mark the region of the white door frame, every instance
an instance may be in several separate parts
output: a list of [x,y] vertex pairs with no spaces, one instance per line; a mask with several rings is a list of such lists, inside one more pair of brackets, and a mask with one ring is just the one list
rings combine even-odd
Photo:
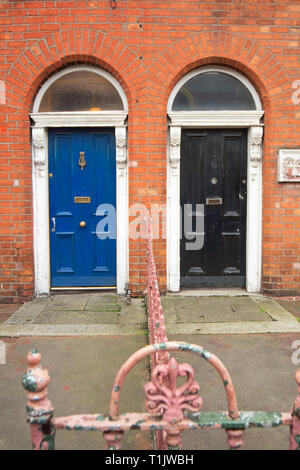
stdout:
[[[115,128],[116,154],[116,212],[117,238],[116,242],[117,254],[117,292],[121,294],[125,292],[125,285],[129,277],[128,255],[129,251],[128,236],[128,178],[127,155],[127,127],[125,123],[128,113],[128,107],[126,97],[119,83],[108,73],[95,67],[85,66],[74,66],[65,69],[50,78],[41,88],[35,99],[33,111],[30,115],[34,123],[32,127],[32,170],[33,192],[34,248],[35,283],[35,295],[39,297],[50,293],[50,241],[49,237],[50,225],[49,215],[48,162],[48,128],[55,127],[100,127],[111,127]],[[117,88],[124,106],[124,111],[67,112],[55,112],[39,113],[38,111],[43,95],[52,83],[65,74],[79,70],[92,71],[108,79]]]
[[[261,122],[264,112],[258,95],[251,83],[243,76],[236,72],[224,67],[204,67],[186,75],[174,88],[170,96],[168,104],[169,128],[169,138],[167,168],[167,289],[177,293],[180,289],[180,232],[181,228],[180,203],[180,158],[181,128],[248,128],[247,158],[248,160],[247,195],[246,251],[246,288],[248,292],[259,292],[261,288],[261,256],[262,234],[262,152],[263,126]],[[199,111],[195,112],[187,111],[172,111],[173,102],[181,86],[188,80],[194,76],[205,71],[221,71],[229,74],[239,79],[249,90],[253,97],[257,109],[253,111]]]

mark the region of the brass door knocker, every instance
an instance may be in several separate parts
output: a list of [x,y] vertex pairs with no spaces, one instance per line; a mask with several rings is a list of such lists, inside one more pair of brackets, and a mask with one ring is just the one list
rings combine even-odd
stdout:
[[81,168],[82,171],[86,165],[85,154],[85,152],[80,152],[79,162],[78,163]]

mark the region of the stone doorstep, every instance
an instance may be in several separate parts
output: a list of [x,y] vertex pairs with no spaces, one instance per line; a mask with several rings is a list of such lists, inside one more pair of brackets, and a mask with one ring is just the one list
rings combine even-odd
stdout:
[[259,295],[244,298],[240,297],[222,297],[218,296],[214,297],[191,296],[187,297],[171,295],[168,295],[162,298],[162,303],[165,314],[165,319],[168,324],[177,323],[186,324],[203,322],[206,323],[214,323],[266,321],[287,321],[296,322],[295,316],[290,313],[273,299]]

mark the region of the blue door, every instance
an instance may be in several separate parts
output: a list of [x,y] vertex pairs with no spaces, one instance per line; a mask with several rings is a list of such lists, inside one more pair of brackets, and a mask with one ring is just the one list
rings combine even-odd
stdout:
[[113,129],[70,129],[49,129],[49,159],[50,243],[51,287],[83,287],[116,286],[116,248],[115,219],[114,214],[116,202],[115,138]]

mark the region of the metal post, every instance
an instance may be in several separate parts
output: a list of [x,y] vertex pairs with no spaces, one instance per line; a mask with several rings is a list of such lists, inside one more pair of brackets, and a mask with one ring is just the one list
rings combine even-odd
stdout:
[[33,450],[54,450],[54,441],[55,429],[51,422],[54,410],[50,401],[47,397],[47,387],[50,382],[50,378],[47,369],[43,369],[41,365],[41,355],[37,349],[31,349],[27,355],[27,359],[29,366],[26,373],[23,376],[22,383],[27,392],[28,401],[27,404],[28,421],[30,424],[32,444],[33,444]]

